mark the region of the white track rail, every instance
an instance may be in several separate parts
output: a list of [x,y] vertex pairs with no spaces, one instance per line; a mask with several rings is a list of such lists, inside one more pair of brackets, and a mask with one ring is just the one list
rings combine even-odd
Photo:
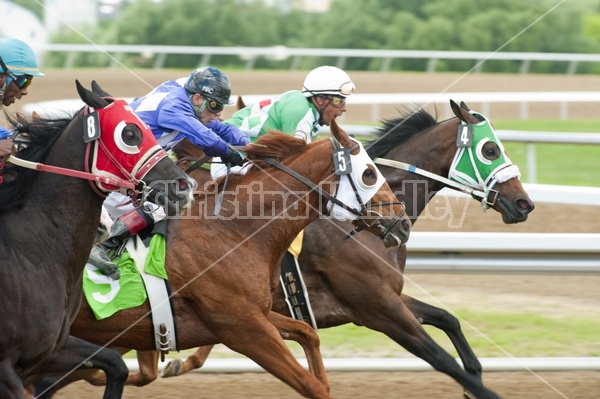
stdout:
[[[531,371],[535,372],[546,371],[571,371],[575,370],[600,371],[600,357],[560,357],[552,358],[544,357],[542,358],[480,358],[484,372],[503,371]],[[327,358],[323,361],[328,372],[336,371],[353,372],[367,371],[371,372],[398,371],[430,371],[434,370],[429,364],[419,358]],[[203,367],[194,371],[202,373],[250,373],[265,372],[265,370],[248,358],[233,358],[221,359],[209,358]],[[130,371],[139,371],[137,359],[124,359]],[[306,368],[308,368],[306,359],[302,358],[298,361]],[[167,362],[159,364],[159,370],[163,370]],[[460,359],[456,360],[461,364]]]

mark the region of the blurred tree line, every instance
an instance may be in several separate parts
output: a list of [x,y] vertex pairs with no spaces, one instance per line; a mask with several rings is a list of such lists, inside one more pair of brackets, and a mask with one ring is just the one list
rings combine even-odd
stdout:
[[[308,13],[282,6],[267,6],[260,0],[128,0],[116,18],[104,20],[92,31],[86,31],[86,36],[98,44],[136,44],[202,46],[236,46],[265,47],[277,45],[308,48],[332,48],[536,52],[594,53],[600,51],[600,0],[541,0],[533,1],[511,0],[334,0],[328,13]],[[195,68],[200,62],[200,56],[182,55],[168,55],[164,67]],[[519,61],[487,61],[482,68],[486,72],[518,72],[520,65]],[[349,70],[378,70],[384,60],[350,58],[344,67]],[[466,71],[473,67],[473,60],[439,60],[436,71]],[[565,62],[536,62],[530,66],[530,72],[547,73],[565,73],[567,66]],[[425,70],[427,60],[405,59],[392,61],[391,70]],[[76,62],[78,66],[109,65],[110,58],[101,54],[81,54]],[[155,55],[132,55],[119,60],[129,66],[137,67],[152,66]],[[66,30],[51,38],[55,43],[89,43],[86,39],[71,30]],[[233,56],[213,56],[210,63],[218,67],[240,68],[244,62]],[[289,69],[292,60],[258,59],[255,68]],[[306,70],[321,64],[335,64],[334,57],[304,57],[299,67]],[[600,73],[600,68],[590,63],[579,63],[577,73]],[[49,65],[63,65],[65,54],[50,54],[45,62]]]

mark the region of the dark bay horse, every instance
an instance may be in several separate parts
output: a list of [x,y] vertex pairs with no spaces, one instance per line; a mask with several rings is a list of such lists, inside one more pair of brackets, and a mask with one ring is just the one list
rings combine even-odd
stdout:
[[[347,241],[341,240],[348,228],[345,223],[334,223],[328,220],[317,220],[305,229],[303,248],[299,259],[318,328],[325,328],[352,323],[382,332],[415,355],[427,361],[436,369],[449,375],[478,398],[497,398],[497,395],[484,388],[481,381],[481,366],[463,334],[458,320],[448,312],[420,301],[403,293],[406,247],[383,249],[375,237],[368,235],[358,235]],[[464,104],[460,107],[450,102],[456,117],[439,123],[425,110],[419,110],[388,121],[377,131],[368,149],[371,157],[383,157],[412,164],[441,176],[449,176],[457,148],[457,129],[463,123],[483,125],[482,117],[470,113]],[[411,219],[414,224],[431,198],[446,185],[436,180],[389,167],[382,166],[381,171],[399,199],[404,201]],[[505,223],[523,223],[534,207],[517,177],[495,185],[499,195],[492,208],[500,213]],[[152,352],[138,352],[140,372],[129,377],[128,383],[140,386],[157,379],[158,354]],[[212,347],[200,347],[195,354],[182,361],[172,361],[164,371],[164,376],[179,375],[202,366]],[[445,331],[458,351],[465,368],[461,369],[454,359],[430,338],[420,324],[432,325]],[[273,296],[273,309],[286,315],[290,314],[282,289],[277,289]],[[503,147],[498,143],[483,143],[479,151],[482,157],[497,158]],[[180,149],[179,157],[202,157],[195,147],[185,146]],[[93,385],[103,384],[104,376],[98,373],[87,378]],[[208,178],[208,170],[204,176],[195,175],[199,180]],[[474,151],[481,139],[473,142]]]
[[[189,213],[170,221],[167,236],[168,247],[166,261],[176,321],[178,348],[183,349],[220,343],[250,358],[304,396],[314,398],[329,398],[329,386],[319,350],[319,336],[306,323],[272,312],[272,292],[278,285],[280,259],[295,237],[327,207],[332,215],[342,215],[344,206],[334,211],[328,206],[334,199],[325,197],[335,192],[339,180],[338,198],[344,193],[343,182],[348,179],[336,175],[332,158],[333,144],[340,145],[352,155],[349,160],[355,185],[369,193],[362,207],[345,201],[347,207],[362,210],[352,223],[381,237],[386,245],[396,247],[407,240],[410,226],[402,207],[362,147],[332,123],[333,140],[323,140],[307,145],[303,141],[281,133],[268,135],[244,149],[254,165],[245,175],[231,175],[225,192],[219,217],[210,216],[216,201],[214,182],[205,186],[206,195],[199,195],[196,205]],[[97,320],[85,300],[70,332],[75,336],[99,344],[142,350],[154,350],[154,343],[148,305],[120,311],[107,319]],[[283,341],[281,335],[298,341],[304,347],[310,366],[310,374],[299,364]],[[268,165],[263,157],[275,158],[307,179],[311,186],[285,171]],[[356,192],[350,192],[350,198],[356,200]]]
[[[382,249],[371,235],[361,235],[347,241],[341,240],[348,228],[344,223],[327,220],[318,220],[305,229],[303,248],[299,260],[318,328],[325,328],[351,323],[382,332],[412,353],[453,378],[465,388],[465,397],[494,398],[499,397],[483,386],[481,379],[481,366],[463,334],[457,319],[445,310],[429,305],[403,293],[406,247]],[[419,110],[385,122],[368,146],[370,156],[406,162],[441,176],[449,176],[455,158],[458,127],[463,123],[480,126],[489,123],[479,114],[469,112],[468,107],[450,102],[456,117],[439,123],[427,111]],[[436,180],[393,168],[382,166],[381,171],[399,199],[405,202],[411,221],[415,223],[431,198],[447,185]],[[534,207],[518,178],[511,178],[494,186],[498,192],[497,199],[491,207],[500,213],[505,223],[523,223]],[[179,360],[173,361],[165,367],[164,376],[180,375],[203,365],[212,347],[203,347],[183,362]],[[158,358],[155,353],[138,353],[140,372],[129,379],[139,385],[150,382],[157,377]],[[458,363],[429,337],[420,324],[432,325],[445,331],[458,351],[465,368],[461,369]],[[485,159],[498,159],[503,150],[501,143],[488,140],[480,144],[482,140],[475,136],[472,147]],[[273,299],[273,310],[286,315],[290,314],[282,289],[277,289]],[[199,156],[188,152],[181,152],[180,156]],[[101,376],[97,375],[89,382],[98,383]]]
[[[189,203],[195,183],[170,160],[158,145],[151,132],[122,100],[103,98],[76,83],[77,91],[87,106],[73,117],[51,120],[36,118],[28,121],[24,116],[9,117],[18,133],[14,141],[23,143],[21,149],[1,166],[3,183],[0,187],[0,292],[0,319],[2,323],[0,330],[0,398],[23,398],[23,387],[38,378],[39,365],[67,341],[70,325],[78,311],[82,296],[82,272],[97,231],[97,225],[89,220],[99,220],[103,198],[107,192],[122,189],[135,198],[142,194],[146,199],[168,204],[172,211]],[[122,391],[122,384],[111,396],[118,397]]]

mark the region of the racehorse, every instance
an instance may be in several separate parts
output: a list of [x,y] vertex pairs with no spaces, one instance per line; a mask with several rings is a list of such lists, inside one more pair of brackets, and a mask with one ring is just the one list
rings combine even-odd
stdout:
[[[330,216],[351,219],[357,228],[367,230],[382,238],[385,245],[397,247],[408,239],[410,224],[399,203],[360,144],[332,123],[332,140],[323,140],[310,144],[282,133],[268,135],[244,149],[254,165],[245,175],[230,175],[226,191],[223,182],[217,187],[223,194],[219,217],[204,214],[208,210],[214,210],[216,201],[214,183],[209,183],[197,200],[198,206],[182,217],[170,221],[167,233],[166,268],[168,272],[177,329],[178,349],[221,343],[250,358],[304,396],[314,398],[329,398],[329,386],[320,354],[318,334],[304,323],[271,311],[272,292],[278,284],[278,265],[283,254],[300,231],[326,208]],[[75,336],[99,344],[150,351],[155,348],[148,305],[120,311],[108,318],[97,321],[85,300],[70,332]],[[298,364],[279,334],[298,341],[305,349],[309,363],[310,373]],[[338,162],[334,173],[333,148],[339,161],[340,153],[350,153],[349,159]],[[342,169],[352,170],[348,177],[338,176]],[[282,162],[286,168],[278,169],[272,158]]]
[[[136,201],[141,194],[146,199],[163,203],[173,211],[190,203],[195,183],[170,160],[158,145],[151,132],[133,113],[124,101],[101,97],[76,82],[77,91],[86,106],[72,117],[50,120],[39,118],[28,120],[23,116],[8,117],[18,133],[14,140],[21,148],[1,165],[0,204],[0,263],[0,318],[2,322],[0,348],[0,398],[23,398],[23,387],[37,379],[38,365],[64,344],[67,339],[70,325],[78,311],[82,296],[82,272],[97,231],[97,225],[88,221],[100,219],[102,201],[107,192],[117,190],[127,191]],[[121,397],[122,381],[114,381],[112,389],[111,397]]]
[[[382,332],[415,355],[427,361],[437,370],[448,374],[465,388],[465,397],[490,398],[497,398],[496,394],[483,387],[481,380],[482,368],[461,330],[459,321],[448,312],[420,301],[403,293],[406,247],[373,250],[379,243],[369,235],[354,236],[353,240],[341,241],[342,234],[340,226],[347,232],[347,225],[319,219],[305,229],[303,248],[299,260],[318,329],[352,323]],[[424,110],[418,110],[385,122],[368,146],[370,157],[382,157],[411,164],[441,176],[449,176],[458,149],[456,145],[458,128],[464,124],[490,126],[484,117],[476,113],[471,113],[465,104],[458,105],[450,102],[456,118],[440,122]],[[431,198],[448,183],[382,165],[381,171],[399,199],[404,201],[411,220],[414,224]],[[498,194],[492,208],[500,213],[505,223],[524,222],[534,206],[517,177],[495,184]],[[141,387],[157,378],[158,356],[156,352],[138,352],[140,372],[129,377],[127,382]],[[200,348],[183,362],[179,360],[170,362],[162,373],[165,377],[182,374],[202,366],[212,347]],[[445,331],[455,346],[464,365],[465,371],[427,335],[420,324],[432,325]],[[475,136],[471,147],[474,152],[484,158],[499,158],[503,150],[501,142]],[[282,289],[277,289],[273,296],[273,310],[286,315],[291,315]],[[178,157],[203,158],[195,147],[187,145],[179,149]],[[103,385],[104,377],[98,373],[86,379],[94,385]],[[200,180],[208,178],[208,170],[202,178],[200,170],[195,176]]]
[[[406,247],[373,250],[378,243],[369,235],[355,236],[354,240],[340,241],[347,226],[327,220],[318,220],[305,229],[303,249],[298,258],[318,329],[353,323],[381,332],[415,355],[431,364],[436,370],[448,374],[465,388],[465,397],[497,398],[496,394],[484,387],[481,380],[482,368],[461,330],[459,321],[447,311],[422,302],[403,293]],[[479,114],[471,112],[463,102],[460,106],[451,101],[451,107],[456,117],[438,123],[434,117],[422,109],[385,122],[367,146],[370,156],[375,159],[380,157],[411,164],[440,176],[449,176],[457,153],[457,133],[464,124],[489,126],[489,121]],[[381,171],[399,199],[405,202],[407,211],[413,224],[425,208],[429,200],[448,183],[383,165]],[[516,176],[494,186],[498,193],[495,202],[488,205],[501,214],[505,223],[522,223],[535,207]],[[168,364],[163,372],[165,377],[183,374],[203,365],[212,347],[202,347],[184,361],[176,360]],[[137,353],[141,372],[129,378],[138,385],[149,382],[157,377],[158,356],[154,353]],[[445,331],[454,345],[464,365],[465,370],[427,335],[421,324],[432,325]],[[471,147],[476,155],[486,159],[499,159],[503,151],[501,141],[475,136]],[[286,315],[291,314],[282,289],[274,291],[273,310]],[[190,145],[181,149],[180,156],[199,156],[189,152]],[[101,382],[90,377],[92,384]],[[483,176],[493,182],[494,176]]]

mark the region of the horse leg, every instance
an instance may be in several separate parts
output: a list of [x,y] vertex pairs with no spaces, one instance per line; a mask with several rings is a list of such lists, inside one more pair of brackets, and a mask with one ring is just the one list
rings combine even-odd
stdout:
[[402,293],[401,298],[408,308],[423,325],[431,325],[445,332],[455,347],[462,361],[465,371],[478,377],[481,379],[482,369],[481,364],[472,349],[463,333],[459,322],[455,317],[445,310],[423,302]]
[[10,399],[20,399],[25,398],[24,393],[24,389],[23,385],[12,364],[7,360],[2,360],[0,363],[0,397]]
[[320,340],[318,335],[315,330],[306,323],[271,311],[267,317],[275,326],[283,339],[296,341],[303,349],[305,353],[309,367],[309,371],[329,388],[329,384],[323,360],[319,349],[320,345]]
[[161,375],[164,378],[179,376],[187,373],[193,370],[201,368],[204,364],[214,346],[214,344],[200,347],[191,355],[184,360],[178,359],[171,360],[165,367]]
[[262,312],[249,312],[249,306],[242,307],[244,313],[235,318],[230,314],[229,320],[243,320],[243,324],[237,323],[231,324],[220,320],[216,324],[205,320],[215,335],[229,348],[250,358],[264,369],[290,386],[303,396],[316,399],[323,398],[330,398],[328,387],[304,369],[295,358],[279,334],[276,328],[265,316]]
[[384,333],[407,350],[428,363],[437,371],[447,374],[463,386],[466,391],[465,397],[483,399],[501,399],[497,394],[483,386],[480,377],[466,372],[460,366],[458,362],[441,347],[428,335],[414,315],[410,311],[406,305],[397,296],[398,300],[388,302],[384,310],[379,312],[372,311],[363,325],[367,327]]
[[[149,384],[157,379],[158,375],[158,366],[159,352],[155,351],[137,351],[136,353],[139,367],[139,371],[136,373],[129,373],[126,380],[125,385],[141,387]],[[106,375],[100,371],[96,371],[96,372],[84,378],[89,383],[95,386],[102,386],[106,384]],[[120,349],[121,354],[128,352],[130,349]]]
[[139,372],[135,374],[129,374],[126,384],[129,385],[134,385],[139,387],[144,386],[156,380],[158,376],[158,369],[159,351],[137,351],[137,356],[139,368]]
[[86,378],[89,374],[91,369],[101,369],[104,373],[106,384],[103,399],[120,398],[123,392],[124,384],[128,374],[128,370],[120,354],[113,349],[100,347],[70,335],[66,344],[60,349],[54,352],[43,364],[43,370],[49,370],[49,375],[35,382],[35,388],[39,398],[51,398],[54,393],[71,382]]

